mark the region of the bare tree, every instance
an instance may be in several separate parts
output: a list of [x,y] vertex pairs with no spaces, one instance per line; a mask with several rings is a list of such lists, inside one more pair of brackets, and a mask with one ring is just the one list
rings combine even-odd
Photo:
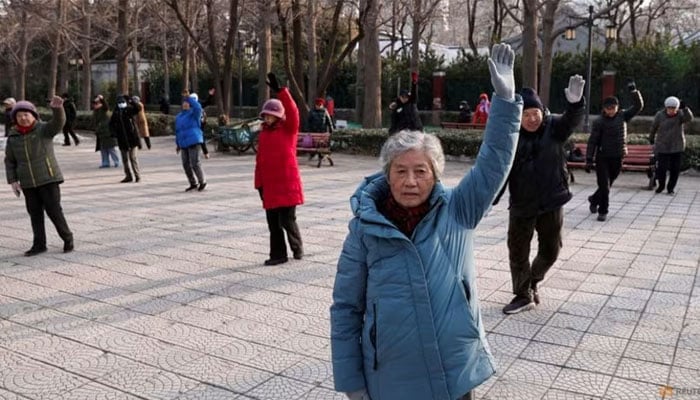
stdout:
[[378,24],[379,16],[379,6],[378,2],[369,0],[364,0],[360,3],[361,9],[366,15],[364,22],[364,30],[365,34],[360,43],[360,49],[363,55],[359,57],[358,68],[362,68],[361,81],[358,75],[358,87],[362,87],[364,91],[361,103],[356,106],[359,111],[361,107],[361,122],[363,127],[368,128],[381,128],[381,80],[382,76],[381,71],[381,59],[379,47],[379,28]]

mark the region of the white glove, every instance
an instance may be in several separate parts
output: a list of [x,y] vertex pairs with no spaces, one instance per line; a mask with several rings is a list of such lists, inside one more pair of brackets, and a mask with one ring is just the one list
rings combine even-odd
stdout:
[[21,186],[18,180],[10,184],[14,194],[15,194],[18,198],[21,192]]
[[510,101],[514,100],[515,94],[515,86],[513,68],[515,55],[509,45],[504,43],[500,43],[493,46],[491,51],[491,55],[488,59],[488,63],[491,77],[491,81],[495,91],[496,95]]
[[579,102],[582,98],[585,85],[585,80],[579,75],[574,75],[570,77],[568,86],[565,90],[565,95],[568,102],[573,104]]
[[353,392],[345,393],[349,400],[371,400],[368,393],[365,389],[364,389],[357,391]]

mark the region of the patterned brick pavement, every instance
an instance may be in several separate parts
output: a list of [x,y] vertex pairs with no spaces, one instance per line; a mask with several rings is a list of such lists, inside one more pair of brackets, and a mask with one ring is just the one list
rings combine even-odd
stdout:
[[[370,157],[335,154],[336,166],[317,169],[303,157],[301,163],[307,203],[297,211],[307,257],[274,267],[261,266],[269,248],[265,220],[252,184],[254,155],[217,154],[203,162],[209,185],[203,193],[184,193],[187,183],[171,138],[154,138],[154,150],[140,152],[143,175],[142,183],[120,184],[122,169],[98,169],[99,157],[88,135],[79,147],[55,147],[67,182],[62,185],[63,206],[76,239],[76,252],[63,255],[60,240],[48,220],[49,252],[29,259],[21,255],[31,245],[31,230],[22,199],[15,199],[8,187],[0,192],[0,332],[0,399],[344,399],[333,390],[328,333],[328,313],[336,262],[349,218],[348,198],[362,177],[376,170],[378,161]],[[681,175],[676,197],[640,190],[645,180],[642,174],[624,173],[612,193],[609,221],[600,223],[588,211],[587,196],[593,191],[593,177],[578,170],[573,199],[566,207],[564,249],[541,289],[543,303],[534,311],[507,317],[500,310],[511,297],[506,245],[507,201],[494,208],[479,227],[476,247],[483,318],[500,372],[476,390],[478,399],[558,400],[619,399],[700,398],[700,280],[698,274],[700,223],[700,177]],[[470,164],[452,160],[447,166],[446,184],[454,185]]]

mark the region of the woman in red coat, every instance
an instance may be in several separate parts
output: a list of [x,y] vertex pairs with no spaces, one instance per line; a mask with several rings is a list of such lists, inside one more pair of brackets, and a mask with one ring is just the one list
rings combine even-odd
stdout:
[[268,73],[268,84],[279,99],[270,99],[264,103],[260,116],[264,121],[262,130],[259,135],[255,171],[255,187],[259,192],[266,214],[270,237],[270,258],[263,263],[267,265],[278,265],[288,261],[286,242],[284,236],[285,230],[294,259],[300,259],[304,256],[301,237],[296,220],[296,206],[304,203],[302,184],[296,156],[296,149],[300,119],[298,109],[287,88],[280,87],[274,74]]

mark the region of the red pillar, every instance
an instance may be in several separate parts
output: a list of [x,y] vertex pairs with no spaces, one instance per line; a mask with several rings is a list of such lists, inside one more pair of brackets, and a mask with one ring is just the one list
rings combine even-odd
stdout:
[[441,118],[441,112],[444,108],[445,96],[445,75],[446,75],[444,71],[433,71],[433,77],[432,116],[432,123],[435,125],[439,125]]
[[615,71],[604,70],[602,76],[602,97],[601,101],[607,97],[614,96],[616,91],[615,88]]

